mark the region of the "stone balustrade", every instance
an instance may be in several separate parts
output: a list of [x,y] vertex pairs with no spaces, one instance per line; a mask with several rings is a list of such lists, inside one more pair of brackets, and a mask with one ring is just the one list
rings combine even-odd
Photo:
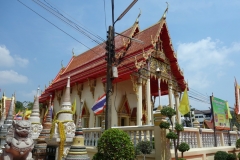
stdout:
[[[180,133],[180,141],[178,142],[185,142],[189,144],[190,148],[201,148],[214,147],[214,131],[211,129],[196,128],[188,127],[184,127],[184,131]],[[145,140],[153,141],[154,133],[154,126],[152,125],[145,125],[143,126],[131,126],[117,127],[113,127],[111,128],[116,128],[125,131],[130,137],[135,147],[139,141],[147,141]],[[234,131],[230,131],[228,134],[228,131],[216,131],[216,134],[217,146],[229,146],[229,143],[231,146],[235,146],[235,144],[236,140],[240,138],[240,132]],[[85,146],[89,146],[96,147],[98,139],[101,137],[102,132],[102,128],[101,127],[98,127],[94,128],[83,128],[83,134],[85,138]],[[157,141],[157,139],[154,140]]]

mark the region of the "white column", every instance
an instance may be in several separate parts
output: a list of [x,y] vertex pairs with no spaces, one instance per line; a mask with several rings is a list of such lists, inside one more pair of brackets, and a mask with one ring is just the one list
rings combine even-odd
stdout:
[[151,97],[150,82],[150,75],[147,80],[146,89],[146,96],[147,110],[147,125],[151,125],[152,123],[152,110],[151,101]]
[[138,96],[137,103],[137,125],[140,126],[142,125],[142,78],[138,78],[138,91],[137,95],[138,93],[137,98]]
[[[174,109],[173,101],[172,94],[172,83],[173,82],[169,81],[168,86],[169,100],[169,106]],[[173,116],[172,118],[173,126],[175,123],[175,116]]]
[[180,125],[181,123],[181,115],[178,109],[179,107],[179,96],[178,92],[175,92],[174,95],[175,99],[176,111],[177,117],[177,121]]

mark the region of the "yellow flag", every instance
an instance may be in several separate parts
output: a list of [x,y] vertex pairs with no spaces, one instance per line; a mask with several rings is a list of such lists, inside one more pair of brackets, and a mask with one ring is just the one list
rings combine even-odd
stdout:
[[28,108],[25,112],[24,117],[25,120],[28,120],[32,112],[32,110],[28,110]]
[[74,115],[76,111],[76,97],[72,105],[72,111]]
[[232,115],[231,115],[228,103],[227,101],[226,103],[228,111],[228,118],[231,119],[232,119]]
[[183,96],[178,109],[179,109],[180,113],[183,115],[188,114],[186,113],[190,112],[189,102],[188,97],[187,88],[186,88],[183,94]]

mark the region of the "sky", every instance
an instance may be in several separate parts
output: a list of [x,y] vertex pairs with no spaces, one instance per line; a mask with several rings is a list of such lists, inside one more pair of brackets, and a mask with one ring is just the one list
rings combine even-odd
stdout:
[[[112,24],[112,17],[111,0],[60,0],[56,1],[52,0],[0,0],[0,95],[4,92],[7,97],[11,97],[15,92],[17,101],[33,101],[35,95],[38,87],[42,90],[53,80],[60,69],[61,65],[66,66],[72,56],[72,51],[77,55],[97,45],[97,43],[71,27],[37,4],[41,2],[51,7],[92,33],[99,36],[105,40],[108,26]],[[210,108],[209,97],[212,93],[215,97],[228,101],[230,107],[234,107],[235,100],[234,93],[234,76],[240,84],[239,64],[240,56],[240,0],[234,0],[228,1],[220,0],[216,1],[202,0],[168,0],[169,7],[166,20],[174,49],[176,51],[180,67],[184,72],[184,76],[189,86],[189,98],[191,106],[200,110]],[[116,22],[115,27],[115,32],[121,32],[133,25],[140,11],[142,13],[139,19],[140,30],[143,30],[155,24],[162,16],[167,6],[166,1],[158,0],[139,0],[126,14],[122,19]],[[114,20],[128,7],[132,0],[114,0]],[[167,97],[161,97],[161,104],[167,104]],[[201,100],[201,101],[191,98],[192,96]]]

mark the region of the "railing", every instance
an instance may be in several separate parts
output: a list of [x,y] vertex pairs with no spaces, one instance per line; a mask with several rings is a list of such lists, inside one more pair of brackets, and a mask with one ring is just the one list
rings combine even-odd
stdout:
[[[153,140],[154,126],[150,126],[146,125],[147,126],[133,126],[117,127],[113,127],[111,128],[116,128],[124,131],[128,134],[134,145],[135,146],[140,141],[147,141],[147,140],[152,142]],[[102,129],[99,127],[97,128],[83,128],[83,133],[85,140],[85,146],[92,146],[96,147],[97,146],[97,142],[99,138],[100,138],[102,133]]]
[[[180,137],[179,142],[185,142],[189,144],[190,148],[201,148],[214,147],[214,131],[211,129],[205,129],[201,128],[201,129],[196,128],[184,127],[184,131],[180,133]],[[154,126],[146,125],[144,126],[131,126],[117,127],[113,127],[111,128],[116,128],[124,131],[128,134],[132,141],[135,147],[139,141],[145,141],[147,140],[153,142],[154,132]],[[230,131],[229,133],[226,131],[216,131],[216,136],[217,146],[229,146],[229,139],[231,143],[231,146],[235,146],[236,141],[240,136],[236,131]],[[102,129],[99,127],[97,128],[83,128],[83,134],[85,138],[85,146],[91,146],[96,147],[98,139],[100,138],[102,133]],[[157,139],[154,140],[157,141]],[[155,143],[150,143],[153,144]]]

